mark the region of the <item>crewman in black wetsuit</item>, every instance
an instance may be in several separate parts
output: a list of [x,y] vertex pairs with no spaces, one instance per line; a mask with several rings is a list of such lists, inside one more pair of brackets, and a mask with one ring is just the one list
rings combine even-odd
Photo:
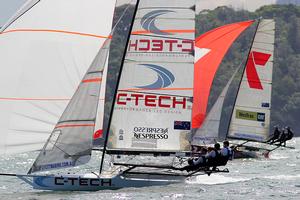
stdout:
[[282,129],[279,139],[278,138],[279,145],[286,146],[286,138],[287,134],[285,129],[282,128]]
[[288,125],[286,128],[286,141],[289,140],[291,140],[294,136],[294,134]]
[[272,138],[267,142],[271,142],[269,143],[272,144],[278,141],[279,138],[281,133],[278,126],[275,126],[274,132]]

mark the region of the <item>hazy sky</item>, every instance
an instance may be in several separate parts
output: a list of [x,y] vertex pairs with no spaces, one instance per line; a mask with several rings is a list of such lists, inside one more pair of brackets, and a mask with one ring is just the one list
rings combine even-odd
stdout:
[[[264,5],[274,4],[277,0],[196,0],[200,2],[200,8],[203,9],[213,9],[219,6],[223,6],[225,5],[230,6],[236,9],[246,9],[252,11],[253,11],[260,7]],[[1,26],[7,21],[9,17],[15,13],[16,11],[26,0],[0,0],[0,26]],[[130,1],[131,0],[118,0],[122,2]]]
[[264,5],[275,4],[276,2],[276,0],[197,0],[200,4],[199,8],[200,7],[202,9],[213,9],[219,6],[224,6],[224,5],[232,7],[235,9],[244,9],[248,10],[253,11]]
[[[0,27],[17,11],[23,3],[27,1],[28,0],[0,0]],[[130,2],[134,2],[134,0],[118,0],[118,4],[122,4]],[[103,0],[106,1],[110,1],[108,0]],[[87,1],[89,0],[85,0]]]

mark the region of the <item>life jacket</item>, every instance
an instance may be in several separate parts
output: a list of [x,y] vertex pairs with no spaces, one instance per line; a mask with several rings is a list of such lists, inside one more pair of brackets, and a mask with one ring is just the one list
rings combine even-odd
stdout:
[[227,157],[227,160],[232,160],[233,158],[233,152],[229,147],[225,147],[227,150],[227,156],[224,157]]
[[214,157],[209,157],[207,160],[207,165],[212,166],[218,166],[219,163],[221,158],[221,153],[215,149],[211,150],[214,151],[216,156]]
[[228,160],[232,160],[233,154],[231,150],[227,147],[223,147],[227,150],[227,155],[225,156],[221,154],[220,153],[220,158],[218,164],[219,166],[223,166],[227,164]]

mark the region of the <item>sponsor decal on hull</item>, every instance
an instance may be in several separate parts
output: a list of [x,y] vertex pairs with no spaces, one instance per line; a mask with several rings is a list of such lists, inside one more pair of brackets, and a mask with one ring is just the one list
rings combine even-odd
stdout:
[[108,187],[112,186],[112,179],[107,179],[89,178],[71,177],[55,177],[54,180],[54,185],[61,186],[65,185],[72,186],[103,186]]
[[73,161],[63,161],[65,162],[56,163],[52,163],[45,165],[41,165],[38,167],[40,171],[41,170],[46,170],[59,168],[63,168],[73,166],[75,166],[75,162]]

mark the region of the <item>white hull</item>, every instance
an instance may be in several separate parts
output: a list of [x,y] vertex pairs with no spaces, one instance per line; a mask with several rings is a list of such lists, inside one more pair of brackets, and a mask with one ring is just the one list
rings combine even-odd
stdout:
[[159,175],[137,174],[120,174],[110,177],[99,177],[95,174],[90,174],[78,175],[74,174],[74,175],[17,175],[17,177],[21,179],[27,183],[33,186],[34,189],[46,190],[65,191],[88,191],[107,190],[111,190],[130,187],[137,187],[156,186],[172,184],[182,182],[185,180],[186,176]]

